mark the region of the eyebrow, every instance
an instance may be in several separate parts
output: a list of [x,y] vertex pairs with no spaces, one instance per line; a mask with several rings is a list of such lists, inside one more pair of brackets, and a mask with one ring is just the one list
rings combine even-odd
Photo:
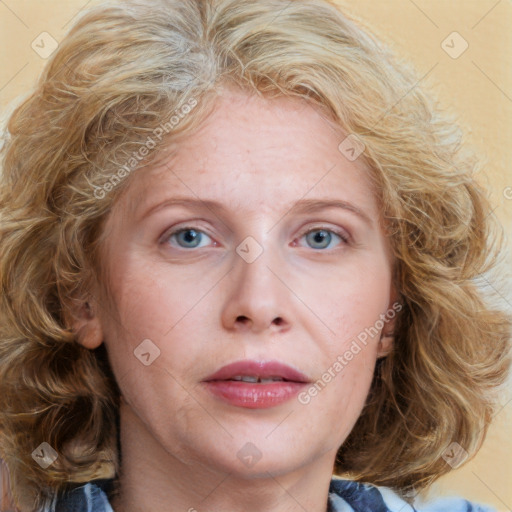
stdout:
[[[347,201],[328,199],[330,200],[312,199],[301,199],[291,205],[282,218],[292,212],[303,213],[313,213],[324,209],[335,208],[342,209],[351,212],[371,227],[373,222],[370,216],[357,206]],[[229,211],[225,205],[216,201],[204,199],[200,199],[184,196],[177,196],[166,200],[152,207],[141,215],[141,219],[145,218],[154,213],[166,207],[177,206],[193,207],[201,209],[207,209],[216,212],[227,214]]]

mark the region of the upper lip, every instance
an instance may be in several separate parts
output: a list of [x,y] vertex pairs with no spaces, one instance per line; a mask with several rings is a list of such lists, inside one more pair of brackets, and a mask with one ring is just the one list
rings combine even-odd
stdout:
[[309,378],[299,371],[286,364],[276,361],[241,360],[224,366],[214,373],[205,378],[204,381],[221,380],[228,380],[236,376],[253,376],[262,378],[279,377],[287,381],[302,382],[310,382]]

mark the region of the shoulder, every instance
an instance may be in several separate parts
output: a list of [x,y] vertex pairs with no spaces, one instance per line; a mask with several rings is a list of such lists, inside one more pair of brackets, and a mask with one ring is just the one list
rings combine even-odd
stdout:
[[[419,509],[409,504],[390,488],[333,477],[329,489],[329,512],[394,512],[495,512],[495,510],[489,507],[473,503],[461,498],[441,498],[424,505]],[[108,500],[106,490],[110,482],[103,480],[90,482],[74,489],[59,498],[52,507],[44,510],[43,512],[87,512],[91,510],[98,512],[114,512]]]
[[390,488],[346,480],[336,477],[332,477],[329,492],[329,512],[363,512],[371,510],[373,512],[495,512],[495,510],[489,507],[473,503],[461,498],[441,498],[421,506],[421,509],[416,508],[408,503]]

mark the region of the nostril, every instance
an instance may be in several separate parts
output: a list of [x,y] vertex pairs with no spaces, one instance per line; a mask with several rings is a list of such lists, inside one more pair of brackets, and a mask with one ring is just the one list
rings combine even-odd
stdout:
[[[247,316],[241,315],[239,315],[236,319],[237,322],[246,323],[250,321],[250,320]],[[282,325],[284,321],[283,321],[282,317],[277,317],[271,322],[274,324],[278,326]]]

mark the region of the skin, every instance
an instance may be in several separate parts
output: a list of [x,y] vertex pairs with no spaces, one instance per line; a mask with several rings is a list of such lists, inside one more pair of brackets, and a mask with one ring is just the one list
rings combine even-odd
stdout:
[[[157,166],[137,171],[112,210],[105,227],[104,261],[112,283],[110,296],[102,298],[98,290],[88,310],[76,316],[75,325],[81,344],[92,349],[105,342],[122,395],[121,418],[122,472],[120,497],[112,504],[116,512],[150,511],[287,511],[303,509],[313,512],[324,512],[336,453],[357,421],[368,393],[376,361],[392,350],[392,320],[306,405],[295,398],[276,407],[258,410],[232,406],[211,395],[200,382],[222,366],[241,359],[276,360],[292,365],[316,382],[350,346],[357,335],[374,324],[397,300],[392,284],[392,258],[366,168],[359,160],[349,162],[337,148],[345,135],[305,101],[282,97],[268,100],[228,88],[223,90],[212,113],[196,132],[183,138],[174,154]],[[369,223],[348,209],[330,208],[307,213],[291,210],[299,199],[338,199],[352,203],[369,217]],[[168,199],[179,196],[220,202],[226,210],[214,210],[201,206],[167,206],[144,217],[146,211]],[[160,356],[146,367],[133,354],[143,339],[150,339],[160,349]],[[262,255],[249,264],[235,250],[250,235],[263,249]],[[249,468],[236,454],[249,441],[261,452],[261,459]],[[195,243],[169,232],[190,226],[201,231]],[[338,230],[349,239],[347,243],[333,233],[322,242],[313,236],[323,229]],[[115,316],[100,305],[104,299],[115,307]]]

